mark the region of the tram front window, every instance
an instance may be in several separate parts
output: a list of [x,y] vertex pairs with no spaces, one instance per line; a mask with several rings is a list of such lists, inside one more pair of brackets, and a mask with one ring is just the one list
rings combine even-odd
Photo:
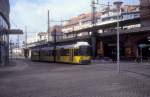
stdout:
[[91,54],[91,52],[90,54],[91,50],[89,46],[80,46],[80,55],[85,56],[90,56]]

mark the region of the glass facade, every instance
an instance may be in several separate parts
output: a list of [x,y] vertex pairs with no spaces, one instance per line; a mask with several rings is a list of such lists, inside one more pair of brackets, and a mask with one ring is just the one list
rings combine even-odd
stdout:
[[8,51],[9,45],[9,35],[5,32],[7,28],[8,29],[9,28],[8,25],[3,17],[0,15],[0,66],[4,66],[8,61],[8,55],[9,49]]

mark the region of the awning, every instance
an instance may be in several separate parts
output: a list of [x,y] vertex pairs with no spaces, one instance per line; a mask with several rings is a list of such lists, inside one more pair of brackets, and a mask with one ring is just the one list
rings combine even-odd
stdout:
[[6,30],[7,34],[12,35],[10,34],[14,35],[19,34],[23,34],[23,31],[19,29],[9,29],[11,30]]
[[0,35],[7,34],[17,35],[18,34],[23,34],[23,31],[19,29],[1,29],[0,31]]

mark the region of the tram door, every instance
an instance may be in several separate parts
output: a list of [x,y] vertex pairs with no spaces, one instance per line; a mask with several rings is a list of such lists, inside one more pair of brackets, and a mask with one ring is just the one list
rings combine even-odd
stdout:
[[[60,61],[60,58],[62,49],[57,49],[56,52],[56,60],[59,61]],[[53,55],[54,57],[54,54]]]
[[73,52],[75,51],[72,49],[70,49],[70,58],[69,58],[71,62],[73,62],[73,58],[74,54]]

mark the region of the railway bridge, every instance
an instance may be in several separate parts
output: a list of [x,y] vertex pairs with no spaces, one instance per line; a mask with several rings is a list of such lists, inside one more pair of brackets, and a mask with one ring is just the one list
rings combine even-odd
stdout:
[[[117,42],[116,31],[115,27],[117,26],[117,22],[113,22],[111,23],[104,24],[100,25],[97,25],[93,27],[90,27],[71,32],[68,34],[73,34],[74,37],[64,39],[60,40],[53,41],[48,43],[44,41],[43,41],[28,45],[29,48],[36,47],[47,46],[51,45],[52,46],[56,44],[59,45],[63,45],[75,43],[81,41],[85,41],[89,42],[92,46],[92,48],[94,43],[94,45],[95,50],[91,52],[96,54],[92,57],[95,59],[106,58],[114,59],[115,61],[116,57],[116,44]],[[126,26],[136,25],[140,25],[141,20],[140,19],[139,17],[133,19],[120,21],[120,26],[121,28],[119,32],[120,32],[120,46],[121,50],[120,51],[121,55],[120,55],[122,60],[126,59],[129,60],[133,60],[139,57],[142,57],[146,59],[149,59],[150,56],[149,49],[150,51],[149,46],[143,47],[141,51],[140,45],[142,44],[149,45],[150,37],[150,32],[149,34],[150,28],[148,27],[139,27],[128,29],[123,28]],[[93,29],[97,32],[95,36],[95,43],[92,42],[92,35],[91,33]],[[79,35],[76,35],[81,33],[87,33],[83,36],[77,36]],[[103,31],[100,33],[98,32]],[[146,53],[147,52],[149,53]]]

